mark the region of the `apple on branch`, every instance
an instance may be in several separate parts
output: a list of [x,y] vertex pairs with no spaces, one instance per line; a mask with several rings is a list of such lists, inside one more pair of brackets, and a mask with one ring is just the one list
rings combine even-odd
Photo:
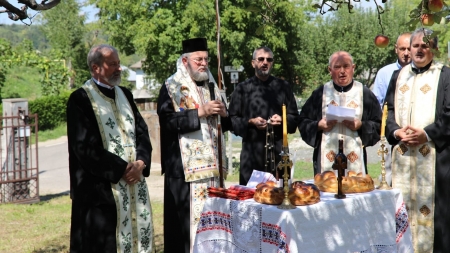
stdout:
[[432,26],[434,24],[433,15],[434,14],[428,13],[424,13],[426,14],[422,14],[421,19],[423,25],[426,26]]
[[379,35],[376,36],[374,40],[375,45],[380,48],[384,48],[388,46],[389,42],[389,38],[387,36],[379,34]]
[[443,7],[443,0],[429,0],[428,3],[428,9],[433,12],[439,12]]

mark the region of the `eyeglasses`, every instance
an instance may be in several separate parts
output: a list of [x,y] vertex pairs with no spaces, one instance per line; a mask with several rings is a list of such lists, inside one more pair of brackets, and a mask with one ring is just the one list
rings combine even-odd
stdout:
[[255,59],[259,62],[264,62],[265,59],[267,62],[273,62],[274,59],[272,58],[259,57]]
[[191,61],[192,59],[195,63],[200,64],[204,61],[207,63],[210,62],[210,57],[202,57],[204,58],[200,57],[196,57],[198,58],[192,58]]

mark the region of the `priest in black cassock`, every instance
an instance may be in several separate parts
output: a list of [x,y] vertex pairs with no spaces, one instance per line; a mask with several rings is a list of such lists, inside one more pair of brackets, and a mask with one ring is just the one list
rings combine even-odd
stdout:
[[432,50],[437,50],[438,37],[430,38],[423,38],[432,34],[431,30],[420,28],[412,33],[410,41],[412,63],[395,72],[391,79],[386,98],[388,105],[388,117],[386,125],[386,136],[392,147],[392,186],[401,189],[404,201],[408,211],[409,223],[413,237],[414,252],[419,253],[426,252],[443,253],[450,252],[450,109],[450,69],[433,60],[434,55]]
[[[358,173],[367,173],[367,157],[365,147],[372,146],[376,144],[380,139],[380,126],[382,113],[376,97],[365,85],[353,79],[355,65],[351,56],[348,52],[342,51],[338,51],[331,55],[328,67],[332,80],[316,89],[304,104],[301,111],[299,128],[302,139],[309,145],[314,148],[313,159],[314,175],[332,169],[335,155],[338,151],[339,138],[344,140],[344,153],[348,159],[347,169],[352,170]],[[342,120],[326,118],[329,106],[338,106],[344,110],[347,108],[354,109],[354,117]]]
[[67,127],[70,177],[70,196],[72,200],[72,209],[70,239],[70,253],[80,253],[153,252],[153,227],[151,206],[145,177],[149,177],[152,148],[146,123],[140,114],[128,89],[119,86],[121,79],[121,67],[117,50],[109,45],[99,45],[91,48],[87,57],[87,61],[92,78],[71,94],[67,104]]
[[[221,98],[220,92],[208,68],[209,59],[208,55],[207,42],[205,38],[196,38],[183,41],[183,53],[177,61],[177,72],[168,78],[160,90],[157,108],[160,124],[161,152],[161,160],[162,172],[165,176],[164,191],[164,252],[188,253],[192,251],[198,223],[203,206],[206,200],[208,187],[219,187],[219,168],[225,171],[226,165],[218,163],[218,151],[222,150],[222,157],[225,158],[225,143],[222,136],[222,148],[218,147],[217,136],[218,131],[217,122],[220,114],[221,126],[223,131],[231,130],[231,122],[228,116],[225,104]],[[191,106],[186,106],[188,100]]]
[[273,51],[267,47],[261,47],[256,49],[253,53],[252,65],[255,70],[255,76],[252,77],[237,85],[231,96],[229,108],[229,114],[232,120],[234,134],[242,137],[242,148],[240,158],[240,185],[246,185],[250,178],[253,170],[271,172],[275,177],[277,168],[275,167],[275,171],[271,171],[270,167],[266,167],[266,156],[265,152],[266,140],[266,129],[269,123],[273,126],[274,133],[273,137],[274,141],[275,165],[281,160],[280,152],[281,154],[283,136],[282,127],[282,109],[283,103],[286,107],[287,127],[287,133],[295,133],[298,122],[298,113],[297,104],[291,87],[289,83],[270,74],[274,64]]

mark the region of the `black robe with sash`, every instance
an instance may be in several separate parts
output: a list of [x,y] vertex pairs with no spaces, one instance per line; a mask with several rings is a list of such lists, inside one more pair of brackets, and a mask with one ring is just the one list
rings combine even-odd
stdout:
[[[435,145],[436,156],[435,173],[435,201],[434,224],[434,253],[445,253],[450,252],[450,160],[450,68],[443,66],[439,79],[436,101],[435,122],[423,128]],[[393,147],[400,142],[394,138],[394,131],[400,128],[395,119],[395,112],[394,103],[396,86],[396,82],[399,75],[399,71],[395,71],[390,82],[386,97],[388,105],[388,117],[386,125],[386,136],[389,142]],[[414,101],[419,103],[421,101]]]
[[[161,160],[162,174],[165,174],[164,189],[164,252],[170,252],[189,253],[190,245],[190,225],[189,221],[190,207],[190,182],[186,182],[182,160],[179,141],[179,134],[192,132],[200,130],[200,123],[197,109],[186,110],[178,112],[175,112],[172,100],[169,95],[166,84],[161,86],[157,104],[157,113],[159,117],[160,127],[161,149]],[[231,121],[229,117],[225,118],[221,117],[221,123],[222,133],[231,129]],[[197,85],[203,84],[199,82]]]
[[[254,76],[238,84],[232,94],[229,109],[229,114],[232,120],[234,133],[242,138],[242,148],[240,158],[240,185],[246,185],[250,178],[253,170],[265,171],[266,159],[265,161],[266,130],[259,130],[253,125],[249,125],[248,121],[252,118],[260,117],[267,120],[275,114],[282,116],[282,105],[286,104],[287,130],[288,133],[295,133],[298,123],[298,110],[296,101],[291,86],[284,80],[271,76],[266,81],[262,81]],[[274,138],[275,166],[281,160],[280,156],[283,138],[282,125],[272,127],[274,131]],[[275,176],[275,172],[267,171],[273,173]],[[279,173],[280,177],[283,173]]]
[[[67,106],[67,126],[70,180],[71,184],[70,193],[72,201],[72,212],[70,238],[70,253],[77,253],[117,253],[116,240],[116,231],[117,215],[116,206],[111,187],[111,183],[117,183],[123,175],[128,163],[118,156],[104,149],[102,140],[95,115],[90,101],[84,88],[79,88],[70,95]],[[136,160],[142,160],[147,165],[143,172],[143,176],[148,177],[150,173],[151,152],[152,148],[146,123],[140,114],[134,102],[131,92],[125,88],[121,87],[129,102],[134,113],[136,130]],[[114,89],[110,90],[98,85],[99,90],[110,99],[115,97]]]
[[[321,147],[322,137],[323,131],[318,129],[318,123],[322,118],[322,108],[323,90],[324,86],[323,85],[313,91],[313,92],[302,108],[300,115],[300,122],[298,127],[302,138],[307,144],[314,148],[313,159],[314,175],[320,173],[318,157]],[[365,147],[375,145],[380,140],[381,122],[382,113],[377,99],[370,89],[364,86],[363,89],[363,104],[362,125],[358,132],[358,134],[361,139],[363,147],[364,163],[367,172],[367,155]],[[343,88],[343,92],[350,90],[353,83]],[[335,89],[340,92],[342,88],[334,84]]]

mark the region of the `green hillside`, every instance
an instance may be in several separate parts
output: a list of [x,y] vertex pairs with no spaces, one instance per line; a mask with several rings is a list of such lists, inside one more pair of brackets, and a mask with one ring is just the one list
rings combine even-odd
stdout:
[[41,86],[39,80],[41,79],[41,75],[36,68],[27,67],[23,66],[20,66],[11,68],[6,76],[6,81],[4,86],[1,91],[1,98],[27,98],[31,100],[41,96]]

